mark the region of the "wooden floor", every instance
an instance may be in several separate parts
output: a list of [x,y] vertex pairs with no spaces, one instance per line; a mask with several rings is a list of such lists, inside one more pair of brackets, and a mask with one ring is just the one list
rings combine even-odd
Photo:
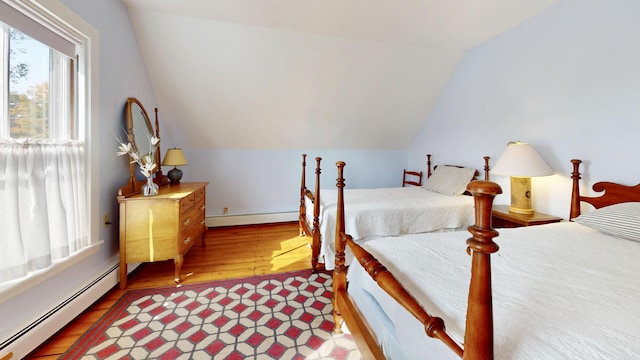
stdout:
[[[299,237],[298,222],[216,228],[210,228],[205,236],[205,248],[196,243],[185,257],[182,273],[183,284],[195,283],[221,279],[242,277],[306,269],[310,269],[311,252],[308,237]],[[64,352],[126,292],[117,286],[56,335],[33,352],[27,359],[56,359]],[[162,286],[176,286],[173,280],[173,260],[154,263],[145,263],[138,267],[128,278],[128,289],[150,288]]]

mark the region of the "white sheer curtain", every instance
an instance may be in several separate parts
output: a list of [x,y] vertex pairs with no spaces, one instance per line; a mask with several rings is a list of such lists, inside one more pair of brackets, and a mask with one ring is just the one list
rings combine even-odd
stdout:
[[0,282],[26,277],[30,272],[43,269],[51,265],[53,261],[64,258],[89,245],[86,193],[85,155],[83,143],[78,141],[46,140],[2,140],[0,144]]

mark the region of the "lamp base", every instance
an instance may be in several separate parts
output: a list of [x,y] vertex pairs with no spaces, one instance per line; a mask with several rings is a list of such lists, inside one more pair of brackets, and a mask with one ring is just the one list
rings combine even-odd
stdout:
[[180,181],[183,175],[183,172],[179,169],[176,168],[178,167],[174,167],[173,169],[168,172],[167,176],[169,179],[171,184],[176,184],[180,183]]
[[508,211],[521,214],[533,214],[534,211],[531,207],[531,181],[530,177],[510,177],[511,197],[511,205]]
[[524,209],[511,206],[509,206],[509,212],[527,215],[532,215],[534,214],[534,210],[532,209]]

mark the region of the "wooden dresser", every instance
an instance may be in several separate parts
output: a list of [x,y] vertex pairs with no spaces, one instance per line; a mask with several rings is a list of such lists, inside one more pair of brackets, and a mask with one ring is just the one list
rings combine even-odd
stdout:
[[139,193],[118,196],[119,207],[120,245],[120,288],[124,289],[127,285],[127,264],[132,263],[161,261],[173,259],[175,266],[174,281],[181,282],[180,273],[184,256],[195,240],[199,239],[204,247],[204,237],[206,229],[205,218],[205,208],[206,182],[195,182],[164,185],[160,186],[158,195],[152,196],[143,196]]

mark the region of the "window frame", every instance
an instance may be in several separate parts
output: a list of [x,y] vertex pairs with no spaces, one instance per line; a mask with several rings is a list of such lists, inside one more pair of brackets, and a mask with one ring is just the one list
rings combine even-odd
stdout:
[[[0,54],[2,54],[2,58],[0,58],[0,74],[8,74],[9,68],[9,59],[3,55],[9,53],[9,32],[3,30],[0,34],[2,37],[0,40]],[[7,104],[7,106],[0,106],[0,109],[2,118],[8,119],[8,113],[9,85],[8,81],[3,81],[0,85],[0,98],[1,104]],[[3,121],[0,125],[0,138],[6,138],[10,132],[9,125],[9,121]]]
[[[93,245],[55,264],[47,271],[10,284],[8,288],[0,289],[0,303],[18,295],[33,286],[61,272],[97,252],[103,241],[99,240],[99,123],[98,113],[99,105],[99,32],[92,26],[59,0],[0,0],[2,2],[17,9],[57,34],[63,33],[73,37],[74,42],[78,44],[76,51],[77,55],[73,61],[75,68],[73,80],[74,91],[76,96],[75,109],[68,109],[75,116],[72,125],[76,134],[75,138],[84,142],[86,177],[86,192],[89,236]],[[0,89],[0,100],[7,104],[8,98],[8,82],[3,82]],[[0,65],[1,74],[8,74],[8,63],[3,56]],[[8,115],[8,110],[5,105],[3,117]]]

